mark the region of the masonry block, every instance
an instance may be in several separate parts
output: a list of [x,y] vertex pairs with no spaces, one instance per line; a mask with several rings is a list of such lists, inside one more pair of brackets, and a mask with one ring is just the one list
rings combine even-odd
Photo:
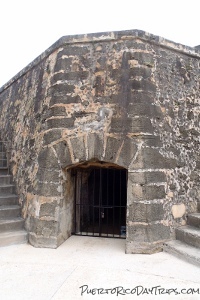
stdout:
[[158,118],[163,118],[163,115],[160,106],[153,104],[149,102],[148,103],[144,103],[140,102],[142,103],[130,103],[128,106],[128,111],[129,117],[140,116],[144,116]]
[[147,79],[151,77],[152,73],[151,69],[147,67],[135,67],[131,69],[129,75],[130,73],[130,78],[132,78],[140,76],[144,79]]
[[156,85],[152,82],[148,80],[142,79],[143,80],[139,80],[133,79],[134,80],[130,80],[130,83],[131,89],[136,90],[142,90],[152,92],[156,92]]
[[176,165],[177,164],[175,159],[164,157],[157,149],[151,148],[142,148],[136,159],[133,163],[131,167],[132,170],[141,169],[146,169],[150,168],[155,169],[165,169],[170,168],[168,169],[175,167]]
[[160,137],[161,136],[151,135],[147,135],[142,137],[143,143],[144,146],[147,147],[154,147],[161,148],[163,146],[163,142]]
[[61,134],[61,130],[59,129],[53,129],[49,131],[44,133],[44,139],[43,137],[44,143],[44,145],[52,144],[51,143],[56,141],[57,140],[61,139],[62,135]]
[[137,201],[146,200],[162,199],[165,198],[166,195],[164,186],[162,185],[159,186],[155,185],[147,186],[149,185],[140,186],[142,185],[132,185],[131,192],[132,190],[132,198]]
[[134,241],[128,241],[126,238],[125,253],[128,254],[152,254],[163,251],[163,241],[153,242],[140,242],[138,243]]
[[134,222],[143,222],[147,223],[155,221],[162,220],[164,216],[163,204],[161,203],[145,203],[133,202],[128,208],[129,213],[128,220]]
[[166,182],[166,175],[164,172],[160,171],[153,171],[151,172],[148,171],[144,172],[133,172],[132,174],[130,171],[128,176],[130,181],[130,184],[140,184],[142,185],[152,183]]
[[38,163],[40,167],[40,168],[49,169],[55,168],[56,170],[58,167],[58,161],[52,148],[44,148],[44,149],[40,151],[38,158]]
[[50,182],[57,183],[58,185],[59,179],[59,173],[58,169],[54,169],[54,167],[52,170],[52,167],[47,165],[47,168],[45,168],[39,167],[37,174],[37,179],[42,182],[48,182],[52,183]]
[[135,59],[140,63],[138,64],[144,65],[151,68],[154,66],[154,57],[151,53],[139,52],[134,52],[132,55],[131,59]]
[[95,96],[98,97],[103,96],[105,91],[105,85],[104,81],[105,81],[103,76],[96,76],[94,82],[93,87],[95,90]]
[[136,154],[137,150],[138,150],[137,146],[132,139],[127,138],[123,141],[123,145],[118,158],[117,163],[121,166],[128,168],[131,162]]
[[78,71],[76,72],[58,73],[53,76],[52,80],[52,84],[53,84],[61,80],[64,81],[79,81],[86,80],[88,78],[89,74],[89,72],[87,71]]
[[163,241],[169,238],[170,236],[170,228],[167,226],[162,225],[164,224],[146,224],[142,225],[140,224],[136,224],[134,225],[128,226],[128,238],[126,239],[130,240],[129,239],[136,242],[150,242]]
[[48,117],[62,116],[66,116],[66,110],[64,106],[53,106],[55,107],[50,107],[48,113]]
[[55,118],[47,120],[47,129],[58,128],[66,128],[66,129],[70,128],[74,126],[74,118]]
[[36,235],[41,236],[45,238],[51,237],[55,237],[57,236],[58,226],[58,222],[57,222],[53,220],[47,221],[49,220],[42,220],[35,218],[31,217],[30,220],[30,232],[34,232],[35,234]]
[[62,167],[62,168],[66,168],[65,167],[70,165],[72,163],[71,156],[69,150],[68,145],[66,141],[63,141],[59,143],[54,146],[54,148],[57,154],[58,159]]
[[99,133],[89,133],[87,139],[88,154],[88,158],[89,160],[94,159],[102,160],[103,152],[103,144],[104,146],[103,134]]
[[90,46],[87,47],[82,44],[79,45],[66,45],[68,46],[63,48],[65,49],[63,49],[58,53],[57,58],[58,59],[64,56],[81,56],[89,54],[90,48]]
[[49,237],[39,236],[34,233],[35,232],[30,232],[29,235],[29,243],[33,246],[37,248],[48,248],[55,249],[59,246],[58,242],[57,237]]
[[86,152],[85,141],[83,136],[78,137],[73,139],[71,139],[71,142],[73,149],[74,158],[77,162],[86,161]]
[[[71,70],[73,58],[71,57],[69,57],[65,58],[67,57],[63,58],[57,59],[54,70],[55,73],[56,71],[56,73],[62,70],[63,72],[63,69],[66,73],[66,71],[70,71]],[[53,82],[55,82],[56,81],[54,77],[53,78]]]
[[63,95],[63,96],[67,94],[73,93],[75,89],[75,86],[73,84],[59,83],[60,84],[55,84],[55,85],[51,87],[51,91],[52,97],[57,96]]
[[111,125],[110,132],[117,133],[153,133],[153,127],[149,118],[145,117],[135,118],[115,118],[113,117],[111,121]]
[[105,155],[104,160],[110,162],[115,162],[116,156],[120,146],[121,146],[122,142],[120,139],[117,139],[112,137],[108,137],[107,140]]
[[54,217],[55,219],[56,209],[58,206],[58,205],[57,201],[52,201],[54,202],[41,204],[40,209],[39,215],[40,219],[42,217]]
[[167,226],[162,225],[164,224],[144,224],[146,225],[138,224],[134,224],[136,225],[132,225],[128,226],[127,231],[126,252],[127,253],[140,253],[149,254],[157,252],[162,251],[163,246],[163,242],[169,239],[170,237],[170,228]]
[[58,185],[58,183],[41,182],[37,182],[35,185],[34,189],[34,193],[43,196],[61,196],[62,189],[62,185]]
[[154,104],[156,95],[152,93],[150,93],[143,91],[132,90],[130,93],[129,99],[129,103],[128,104],[130,103],[135,104],[143,103],[144,105],[144,103],[149,104]]
[[62,104],[66,104],[79,103],[81,102],[81,97],[78,95],[72,96],[69,94],[64,94],[66,95],[61,94],[57,94],[53,96],[51,96],[50,106],[51,105],[58,104],[58,103]]

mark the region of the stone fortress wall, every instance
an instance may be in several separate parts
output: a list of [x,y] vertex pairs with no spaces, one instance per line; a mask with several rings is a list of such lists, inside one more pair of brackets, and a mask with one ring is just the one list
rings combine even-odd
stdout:
[[29,233],[29,242],[34,246],[56,248],[71,235],[73,223],[73,204],[74,186],[70,168],[86,161],[102,161],[118,165],[128,170],[127,221],[126,253],[151,253],[162,250],[162,243],[174,237],[174,228],[185,224],[188,213],[197,211],[200,197],[199,186],[200,157],[199,153],[200,61],[200,53],[198,48],[190,48],[138,30],[131,31],[113,32],[63,37],[0,89],[0,130],[2,140],[7,141],[8,149],[11,153],[10,163],[22,209],[22,215],[26,221],[26,228]]

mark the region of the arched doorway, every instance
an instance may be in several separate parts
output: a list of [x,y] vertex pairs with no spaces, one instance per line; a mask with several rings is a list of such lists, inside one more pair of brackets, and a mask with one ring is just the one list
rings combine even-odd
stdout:
[[73,170],[75,177],[75,206],[74,213],[75,211],[74,222],[74,234],[79,235],[84,235],[104,237],[126,238],[126,216],[127,194],[127,170],[116,165],[102,162],[99,162],[94,164],[90,164],[86,163],[75,168]]

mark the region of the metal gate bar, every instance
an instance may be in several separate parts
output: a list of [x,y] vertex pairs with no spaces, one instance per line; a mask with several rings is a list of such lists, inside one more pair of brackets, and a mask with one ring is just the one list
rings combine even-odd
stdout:
[[86,169],[76,169],[75,184],[75,234],[78,235],[97,236],[106,237],[125,238],[126,218],[125,213],[126,215],[127,179],[127,173],[126,169],[100,168],[91,167]]

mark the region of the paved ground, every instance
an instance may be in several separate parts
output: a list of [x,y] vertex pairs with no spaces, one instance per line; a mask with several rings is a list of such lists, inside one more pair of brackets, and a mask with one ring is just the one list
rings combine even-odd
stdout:
[[[27,299],[35,300],[62,300],[115,299],[159,299],[200,299],[200,272],[200,268],[178,259],[167,253],[159,253],[151,255],[129,255],[124,253],[125,245],[125,240],[73,236],[56,250],[52,249],[43,249],[35,248],[29,245],[18,245],[0,248],[0,300],[29,300]],[[180,292],[183,288],[183,293],[188,292],[189,294],[180,294],[176,295],[172,290],[170,295],[166,294],[159,295],[161,288],[166,289],[177,289],[176,292]],[[101,292],[93,289],[98,289],[102,288],[104,293],[109,289],[106,294],[97,294]],[[192,295],[192,288],[199,292]],[[126,291],[126,295],[122,295],[125,291],[123,293],[122,286]],[[152,294],[148,289],[152,289]]]

